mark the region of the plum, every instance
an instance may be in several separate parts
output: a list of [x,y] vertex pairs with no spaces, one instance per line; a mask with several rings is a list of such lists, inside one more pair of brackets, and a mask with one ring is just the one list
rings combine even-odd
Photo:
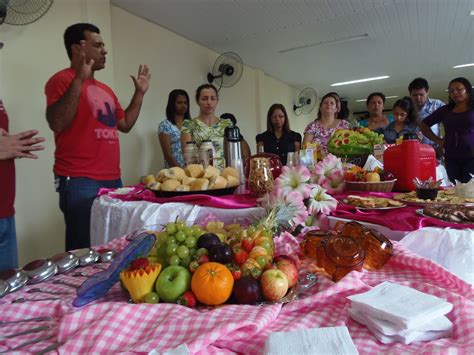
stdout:
[[197,248],[204,248],[208,250],[209,251],[216,245],[221,243],[221,242],[219,238],[216,234],[212,233],[205,233],[200,236],[197,241]]
[[255,304],[259,301],[261,293],[259,281],[249,276],[245,276],[238,280],[234,282],[233,294],[238,304]]
[[209,250],[209,260],[223,264],[226,264],[232,262],[233,256],[233,252],[232,248],[228,245],[224,243],[220,243],[215,245]]

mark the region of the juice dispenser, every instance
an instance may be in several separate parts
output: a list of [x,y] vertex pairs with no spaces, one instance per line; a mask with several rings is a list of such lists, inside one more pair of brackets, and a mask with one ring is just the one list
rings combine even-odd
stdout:
[[427,180],[430,176],[436,181],[436,168],[437,164],[436,155],[434,149],[430,146],[419,142],[416,135],[406,134],[401,144],[387,148],[384,153],[384,169],[394,175],[397,179],[394,188],[395,191],[414,191],[416,188],[412,180],[416,177],[422,180]]

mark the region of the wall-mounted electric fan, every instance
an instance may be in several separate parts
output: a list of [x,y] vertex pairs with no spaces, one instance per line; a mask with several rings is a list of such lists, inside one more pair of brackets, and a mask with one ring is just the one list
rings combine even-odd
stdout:
[[243,65],[242,60],[239,55],[233,52],[227,52],[218,57],[213,65],[212,72],[207,73],[207,79],[210,84],[215,82],[218,90],[222,87],[230,87],[236,84],[240,79],[242,75],[243,69]]
[[317,99],[317,95],[316,91],[312,88],[304,88],[299,94],[293,106],[293,109],[296,115],[307,114],[311,112],[314,108],[316,104]]

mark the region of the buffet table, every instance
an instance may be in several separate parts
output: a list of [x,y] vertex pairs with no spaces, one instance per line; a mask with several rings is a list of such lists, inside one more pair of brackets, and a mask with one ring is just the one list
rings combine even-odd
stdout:
[[[346,326],[359,353],[438,353],[461,354],[474,352],[474,295],[472,287],[437,264],[416,255],[399,243],[394,242],[394,255],[381,270],[375,271],[352,272],[336,284],[321,276],[318,283],[298,300],[285,305],[248,306],[242,305],[225,305],[214,308],[192,309],[174,304],[127,304],[127,298],[117,283],[104,297],[81,308],[71,306],[76,294],[73,285],[79,286],[86,277],[73,276],[78,270],[87,276],[99,271],[92,266],[73,270],[66,274],[56,276],[40,284],[23,288],[0,299],[0,321],[11,321],[43,316],[47,319],[40,321],[0,326],[3,335],[10,334],[43,326],[48,329],[10,339],[0,338],[0,351],[11,352],[15,347],[30,341],[36,343],[23,347],[20,351],[37,352],[57,349],[59,353],[101,353],[134,352],[147,353],[154,350],[161,353],[178,347],[193,354],[230,353],[258,354],[264,352],[266,341],[270,333],[295,331],[307,328]],[[409,345],[398,343],[385,345],[377,341],[366,327],[352,320],[347,313],[349,305],[348,296],[363,292],[385,280],[408,286],[433,295],[447,299],[455,306],[447,316],[454,325],[452,337],[426,342],[415,342]],[[128,243],[123,237],[115,239],[103,247],[120,250]],[[66,292],[65,296],[53,296],[39,293],[31,294],[27,291],[35,286],[49,292]],[[32,302],[12,303],[16,299],[43,299],[49,297],[58,299]],[[314,268],[313,261],[304,259],[303,268],[310,271]],[[57,284],[58,279],[71,285]],[[293,339],[288,334],[288,342]]]
[[[166,203],[150,194],[146,194],[141,187],[137,186],[124,195],[115,194],[110,190],[104,190],[99,198],[94,201],[91,216],[91,237],[92,245],[103,245],[119,237],[132,232],[146,225],[163,224],[174,220],[178,217],[191,223],[210,215],[227,223],[233,223],[251,216],[259,216],[263,210],[255,206],[255,199],[247,195],[243,195],[234,199],[218,198],[200,199],[199,196],[192,198],[188,203],[180,202],[183,198],[168,199]],[[420,216],[415,211],[421,207],[409,206],[402,209],[375,211],[363,211],[340,203],[329,219],[329,226],[333,227],[337,221],[355,220],[379,231],[392,240],[401,241],[411,250],[431,260],[435,261],[467,282],[474,285],[474,228],[467,227]],[[383,197],[393,197],[390,193],[374,193]],[[335,197],[341,199],[349,193],[345,193]]]

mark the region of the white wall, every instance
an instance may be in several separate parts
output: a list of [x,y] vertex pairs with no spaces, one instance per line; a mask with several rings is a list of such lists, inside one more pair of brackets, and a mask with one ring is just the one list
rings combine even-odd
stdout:
[[[132,132],[120,136],[121,143],[122,175],[125,184],[135,183],[142,174],[156,172],[162,165],[163,159],[156,135],[156,131],[159,121],[163,119],[168,93],[175,88],[184,88],[193,98],[196,87],[205,82],[205,77],[218,54],[171,32],[110,5],[108,0],[56,0],[48,13],[40,20],[30,25],[17,27],[6,25],[0,26],[0,40],[6,44],[0,55],[0,94],[9,113],[11,132],[17,132],[34,128],[39,130],[47,139],[45,151],[39,153],[40,159],[35,161],[22,159],[16,161],[17,179],[16,217],[20,264],[39,258],[48,257],[64,249],[64,227],[63,218],[58,206],[58,197],[53,188],[52,171],[54,148],[53,134],[48,128],[44,114],[45,108],[44,85],[51,75],[69,64],[61,38],[66,26],[76,22],[91,22],[99,26],[108,50],[107,68],[96,74],[96,78],[105,82],[114,88],[124,107],[128,104],[134,87],[128,74],[135,74],[140,63],[147,63],[152,71],[151,87],[145,99],[140,117]],[[231,112],[236,115],[243,134],[255,152],[255,135],[266,128],[266,110],[274,102],[283,103],[289,111],[292,129],[301,132],[311,118],[291,115],[291,107],[298,90],[265,74],[260,70],[245,67],[242,78],[234,87],[221,89],[218,113]],[[192,99],[191,114],[197,114],[197,107]]]

